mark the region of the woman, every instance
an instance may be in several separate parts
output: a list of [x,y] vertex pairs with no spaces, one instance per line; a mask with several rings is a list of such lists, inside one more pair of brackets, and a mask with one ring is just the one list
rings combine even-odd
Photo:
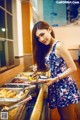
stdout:
[[80,94],[76,85],[74,81],[70,75],[72,73],[77,70],[77,69],[67,49],[65,48],[63,43],[59,41],[56,40],[55,37],[52,27],[47,23],[43,21],[40,21],[36,23],[33,28],[32,34],[33,48],[33,53],[34,61],[37,65],[39,71],[40,70],[44,71],[48,69],[50,70],[50,78],[47,80],[45,81],[47,82],[46,84],[48,87],[48,98],[49,106],[52,110],[53,109],[57,107],[58,110],[61,118],[61,120],[78,120],[78,116],[79,117],[76,112],[75,112],[77,108],[76,105],[80,100]]

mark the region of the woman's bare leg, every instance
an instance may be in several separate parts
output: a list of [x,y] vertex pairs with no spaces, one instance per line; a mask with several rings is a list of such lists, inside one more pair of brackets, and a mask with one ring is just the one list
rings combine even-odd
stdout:
[[64,107],[58,107],[58,111],[60,115],[61,119],[62,120],[79,120],[79,116],[77,106],[76,104],[71,104],[71,105]]

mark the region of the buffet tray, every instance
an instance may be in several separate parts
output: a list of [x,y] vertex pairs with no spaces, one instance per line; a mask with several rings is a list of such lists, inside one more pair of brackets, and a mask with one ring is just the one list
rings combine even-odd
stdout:
[[5,85],[15,85],[20,86],[21,85],[26,86],[30,86],[30,82],[26,82],[28,83],[5,83]]
[[30,94],[28,97],[24,99],[17,103],[13,104],[14,105],[7,107],[8,106],[4,106],[1,110],[2,111],[9,111],[15,108],[20,106],[20,105],[25,103],[32,99],[32,96]]
[[17,79],[21,79],[26,81],[27,80],[29,79],[26,77],[21,77],[17,76],[13,78]]
[[[19,101],[25,98],[28,94],[30,92],[30,89],[25,89],[25,90],[21,88],[0,88],[0,90],[11,90],[11,92],[14,92],[15,91],[16,92],[16,95],[14,95],[14,97],[8,97],[6,96],[6,97],[0,97],[0,106],[2,106],[2,105],[10,105],[14,103]],[[17,97],[16,97],[17,96]]]
[[19,79],[28,80],[29,76],[32,76],[33,74],[33,72],[19,72],[21,73],[17,74],[18,75],[14,77],[17,79],[18,78]]

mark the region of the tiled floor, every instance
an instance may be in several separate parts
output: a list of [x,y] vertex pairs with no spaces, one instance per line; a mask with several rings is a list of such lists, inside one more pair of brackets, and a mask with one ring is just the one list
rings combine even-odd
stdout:
[[[73,72],[73,77],[76,82],[77,85],[80,92],[80,66],[76,61],[77,70],[74,74]],[[79,110],[80,112],[80,103],[77,105]]]
[[80,91],[80,66],[76,61],[77,71],[71,75],[73,76],[73,77],[76,82],[77,85]]

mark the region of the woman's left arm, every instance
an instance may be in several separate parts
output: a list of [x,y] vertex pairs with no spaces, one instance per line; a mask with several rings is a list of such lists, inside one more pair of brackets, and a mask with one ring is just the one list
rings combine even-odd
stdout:
[[64,59],[65,62],[67,66],[67,68],[63,73],[59,74],[59,78],[61,79],[65,77],[66,77],[72,73],[77,70],[76,66],[69,52],[66,48],[65,46],[64,48],[64,46],[61,42],[57,45],[56,50],[56,54]]
[[47,84],[48,85],[52,84],[53,83],[58,80],[62,79],[66,77],[72,73],[77,70],[76,66],[69,52],[66,48],[67,47],[64,47],[63,43],[59,42],[56,46],[56,50],[55,48],[56,55],[63,58],[67,66],[67,69],[62,73],[57,75],[59,76],[56,77],[51,79]]

